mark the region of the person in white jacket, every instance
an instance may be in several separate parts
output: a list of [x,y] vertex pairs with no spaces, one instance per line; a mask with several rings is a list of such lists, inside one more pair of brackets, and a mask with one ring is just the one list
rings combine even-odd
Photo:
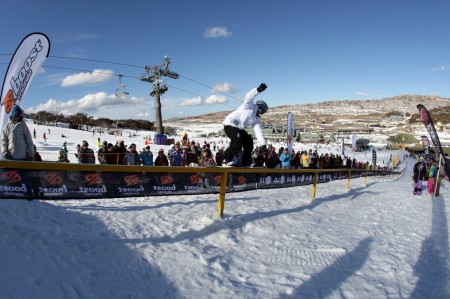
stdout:
[[2,154],[4,159],[17,160],[27,160],[32,161],[34,156],[34,147],[31,134],[26,124],[23,120],[23,110],[19,106],[15,104],[11,110],[10,119],[3,129],[2,134]]
[[261,128],[260,119],[261,115],[268,111],[268,106],[264,101],[260,100],[255,103],[253,103],[254,98],[268,87],[265,83],[261,83],[258,87],[251,90],[246,94],[243,104],[225,118],[223,122],[225,134],[230,138],[230,144],[224,153],[224,159],[227,166],[250,166],[252,162],[251,158],[251,154],[253,150],[253,138],[245,131],[245,127],[252,126],[254,133],[259,144],[264,150],[266,147],[266,140]]

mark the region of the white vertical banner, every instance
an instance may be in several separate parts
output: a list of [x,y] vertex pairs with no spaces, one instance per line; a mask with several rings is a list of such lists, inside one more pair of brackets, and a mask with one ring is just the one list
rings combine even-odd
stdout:
[[352,143],[352,152],[355,152],[356,150],[356,141],[357,137],[355,133],[353,133],[352,136],[352,141],[351,139]]
[[[0,119],[0,135],[8,119],[12,108],[15,103],[22,108],[22,106],[25,94],[34,76],[45,60],[48,57],[50,49],[50,42],[47,36],[41,33],[31,33],[22,40],[12,57],[4,78],[1,94]],[[1,147],[0,149],[0,159],[2,159]]]
[[295,122],[293,114],[290,112],[288,112],[287,119],[287,147],[290,154],[292,153],[293,144],[293,140],[295,132]]

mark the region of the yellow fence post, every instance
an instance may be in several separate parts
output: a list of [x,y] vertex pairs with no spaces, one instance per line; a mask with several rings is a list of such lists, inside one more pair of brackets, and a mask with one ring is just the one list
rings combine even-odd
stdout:
[[350,188],[351,173],[351,170],[349,170],[348,173],[348,178],[346,186],[347,190],[347,192]]
[[367,183],[367,170],[365,170],[364,184],[366,187]]
[[218,217],[219,219],[223,217],[224,206],[225,198],[227,183],[228,172],[224,171],[221,175],[220,185],[220,189],[218,207]]
[[316,186],[318,178],[318,172],[315,172],[314,175],[312,189],[312,200],[310,201],[313,201],[315,197],[316,191]]

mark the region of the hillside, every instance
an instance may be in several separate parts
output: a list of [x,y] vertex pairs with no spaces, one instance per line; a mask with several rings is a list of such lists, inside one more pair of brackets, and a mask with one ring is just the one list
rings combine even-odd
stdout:
[[[329,124],[337,122],[352,122],[355,120],[367,120],[375,122],[380,122],[392,115],[397,115],[405,120],[416,114],[418,117],[417,104],[423,104],[432,114],[447,111],[446,115],[450,115],[450,98],[445,98],[437,96],[403,95],[395,97],[371,100],[353,100],[329,101],[312,104],[281,106],[271,107],[268,112],[264,117],[264,122],[274,124],[284,124],[286,119],[286,115],[289,111],[293,113],[297,124],[314,122],[319,124],[324,123]],[[219,112],[167,120],[170,123],[174,122],[182,124],[189,124],[193,123],[198,124],[220,124],[225,117],[230,111]]]

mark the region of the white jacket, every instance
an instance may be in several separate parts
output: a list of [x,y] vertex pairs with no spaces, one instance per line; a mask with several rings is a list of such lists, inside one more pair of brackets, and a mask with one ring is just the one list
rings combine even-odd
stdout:
[[34,148],[32,140],[31,134],[24,120],[18,122],[14,122],[10,120],[5,126],[2,133],[2,154],[7,153],[11,159],[20,160],[29,158],[33,158],[34,154]]
[[256,116],[258,107],[253,101],[253,100],[259,93],[255,87],[247,93],[244,100],[243,104],[234,111],[232,112],[224,119],[223,124],[225,126],[231,126],[242,130],[251,125],[258,141],[259,145],[266,145],[266,140],[263,134],[260,122],[260,118]]

